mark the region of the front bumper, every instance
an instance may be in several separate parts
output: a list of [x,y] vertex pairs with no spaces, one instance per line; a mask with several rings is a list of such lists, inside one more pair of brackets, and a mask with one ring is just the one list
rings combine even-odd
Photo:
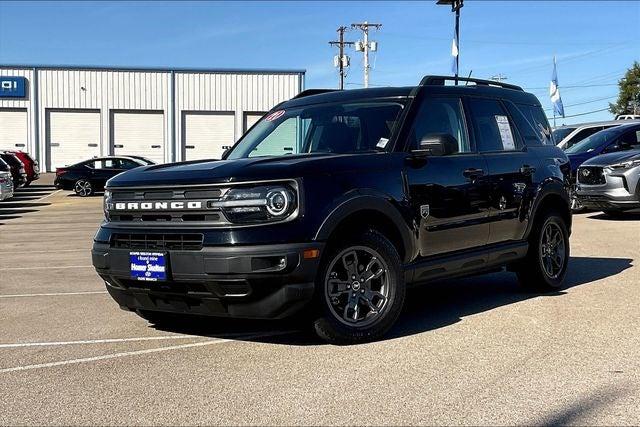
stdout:
[[92,257],[94,267],[105,282],[109,293],[123,309],[158,311],[200,315],[271,319],[287,317],[304,307],[312,298],[319,258],[304,259],[303,254],[304,249],[319,249],[322,253],[323,245],[318,243],[245,246],[204,247],[199,250],[152,250],[167,253],[168,280],[159,282],[136,281],[130,276],[129,250],[141,251],[146,249],[125,249],[112,247],[109,243],[94,242]]
[[576,194],[580,202],[584,207],[592,209],[631,209],[640,208],[640,197],[637,190],[637,180],[631,173],[619,174],[612,174],[604,173],[605,183],[597,185],[588,185],[578,182],[576,189]]

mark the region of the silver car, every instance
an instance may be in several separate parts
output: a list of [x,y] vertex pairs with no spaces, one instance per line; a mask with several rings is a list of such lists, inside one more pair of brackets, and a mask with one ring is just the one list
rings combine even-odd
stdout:
[[625,210],[640,208],[640,149],[605,154],[594,157],[583,163],[577,170],[577,195],[582,205],[588,208],[600,210],[609,215],[616,216]]
[[12,177],[10,172],[6,172],[0,171],[0,201],[8,199],[14,196],[14,189]]
[[560,126],[552,130],[552,132],[555,142],[560,149],[565,150],[578,143],[590,136],[602,130],[621,125],[631,123],[630,121],[616,120],[604,121]]

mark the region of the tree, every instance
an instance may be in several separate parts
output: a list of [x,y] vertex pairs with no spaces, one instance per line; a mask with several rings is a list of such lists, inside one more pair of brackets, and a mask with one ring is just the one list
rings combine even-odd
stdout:
[[614,115],[621,114],[640,114],[640,64],[636,61],[627,71],[622,79],[620,79],[618,83],[619,87],[619,93],[617,102],[613,104],[609,103],[609,109]]

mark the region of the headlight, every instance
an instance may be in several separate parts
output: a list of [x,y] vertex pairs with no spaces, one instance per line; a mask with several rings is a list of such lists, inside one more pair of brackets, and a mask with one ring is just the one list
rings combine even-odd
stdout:
[[629,169],[635,167],[640,166],[640,158],[639,160],[635,160],[624,162],[618,164],[610,165],[609,168],[613,170],[625,169]]
[[219,208],[230,222],[244,224],[274,222],[280,221],[290,217],[296,213],[298,209],[297,191],[292,185],[275,184],[277,185],[264,185],[247,188],[232,188],[221,200],[210,202],[209,206],[213,208]]
[[107,220],[109,220],[109,215],[108,211],[111,204],[112,198],[112,194],[109,190],[105,190],[104,192],[103,201],[103,209],[106,221]]

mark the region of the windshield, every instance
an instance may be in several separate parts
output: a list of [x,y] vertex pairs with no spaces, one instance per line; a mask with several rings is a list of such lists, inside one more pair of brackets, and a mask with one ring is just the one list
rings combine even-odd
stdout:
[[232,159],[317,153],[349,153],[373,151],[385,148],[402,111],[403,105],[397,102],[368,102],[336,105],[318,105],[275,111],[267,115],[248,132],[225,158]]
[[574,154],[591,152],[605,144],[613,138],[619,133],[617,129],[613,128],[614,129],[609,129],[598,132],[586,138],[574,145],[566,149],[565,152],[569,154]]
[[563,128],[556,129],[552,131],[554,142],[559,143],[567,136],[577,128],[565,127]]

